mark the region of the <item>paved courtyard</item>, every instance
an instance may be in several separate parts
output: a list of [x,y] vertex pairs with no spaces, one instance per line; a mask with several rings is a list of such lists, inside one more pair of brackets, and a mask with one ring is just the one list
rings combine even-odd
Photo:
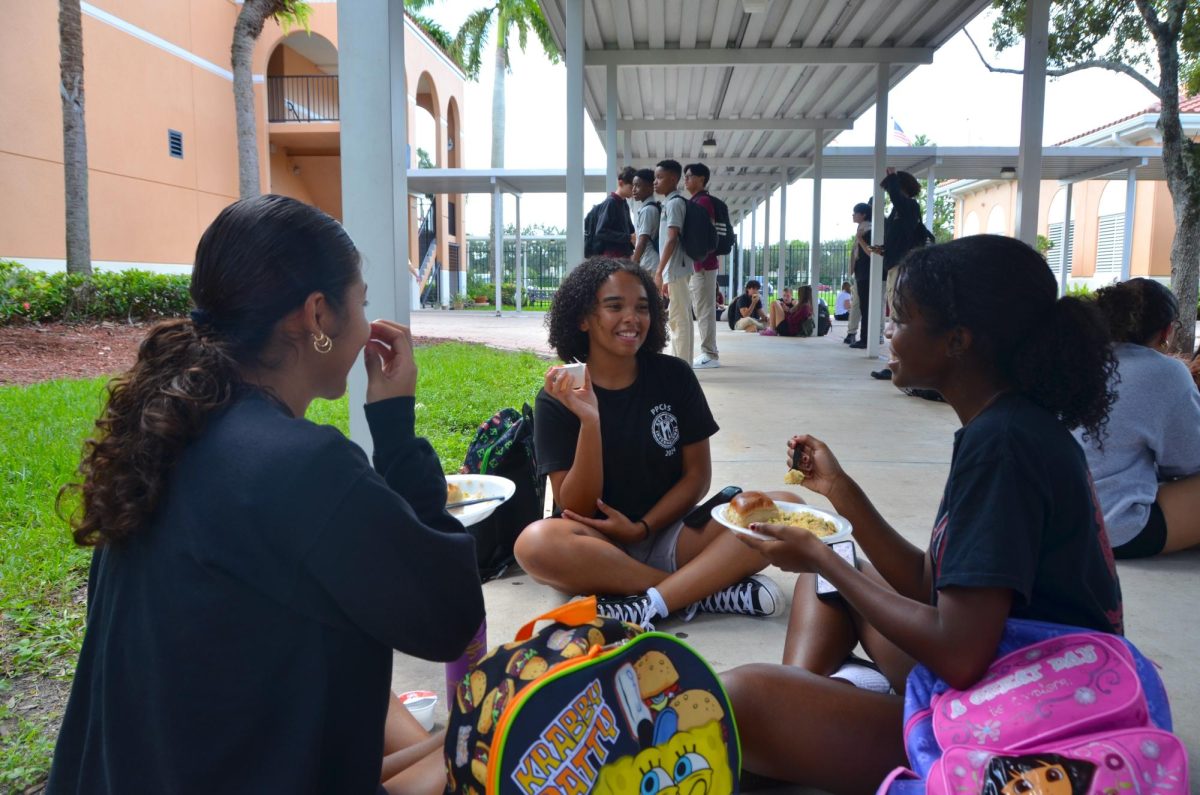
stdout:
[[[712,440],[713,471],[712,492],[732,483],[748,489],[782,488],[786,438],[797,432],[813,433],[829,444],[848,473],[857,479],[887,519],[912,542],[926,547],[948,469],[956,418],[949,406],[904,396],[889,384],[871,380],[867,373],[879,364],[840,344],[845,324],[837,323],[829,337],[812,339],[764,338],[732,331],[718,323],[722,368],[697,373],[721,430]],[[1188,746],[1193,774],[1200,773],[1200,651],[1193,612],[1200,603],[1200,550],[1151,561],[1119,563],[1129,638],[1158,663],[1172,701],[1177,730]],[[692,622],[663,621],[658,628],[685,638],[720,671],[747,662],[780,660],[787,617],[761,619],[733,616],[701,616]],[[413,314],[412,329],[417,336],[455,338],[548,354],[541,313],[504,316],[472,311],[422,311]],[[490,645],[509,640],[523,622],[563,601],[563,597],[517,571],[485,585]],[[393,682],[396,690],[425,689],[444,691],[443,666],[396,655]],[[790,596],[794,576],[771,568],[768,572]],[[823,498],[804,491],[809,501],[822,506]]]

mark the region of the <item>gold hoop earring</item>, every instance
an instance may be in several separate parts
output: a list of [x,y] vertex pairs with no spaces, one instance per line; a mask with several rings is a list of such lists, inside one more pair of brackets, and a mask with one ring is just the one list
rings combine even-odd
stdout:
[[325,354],[330,352],[333,346],[333,342],[331,338],[326,335],[323,331],[319,331],[317,334],[313,335],[313,347],[318,353]]

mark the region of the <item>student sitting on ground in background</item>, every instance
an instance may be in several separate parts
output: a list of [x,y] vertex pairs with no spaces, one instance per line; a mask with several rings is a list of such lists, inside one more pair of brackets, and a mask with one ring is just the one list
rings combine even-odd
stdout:
[[[1121,634],[1122,606],[1119,584],[1082,451],[1068,431],[1079,426],[1090,436],[1102,432],[1113,397],[1109,383],[1114,364],[1103,322],[1090,302],[1057,296],[1057,284],[1044,259],[1032,248],[1011,238],[983,234],[912,252],[900,268],[895,297],[897,327],[891,342],[896,385],[937,389],[954,409],[963,427],[956,432],[949,475],[927,551],[916,547],[891,527],[822,441],[804,434],[789,440],[789,463],[806,474],[803,486],[827,497],[836,511],[853,523],[855,539],[870,562],[857,571],[814,535],[797,527],[751,525],[776,540],[739,539],[781,568],[802,573],[797,581],[782,665],[745,665],[724,675],[737,718],[747,770],[833,792],[872,792],[891,770],[906,763],[903,720],[905,679],[917,661],[955,688],[972,687],[993,661],[1008,617],[1026,618]],[[859,641],[882,673],[846,662]],[[838,599],[820,599],[814,592],[818,573],[838,588]]]
[[[414,435],[415,366],[409,329],[389,321],[367,322],[360,254],[337,220],[292,198],[267,195],[235,202],[220,213],[200,239],[191,278],[192,318],[162,321],[148,332],[132,369],[109,384],[107,402],[80,466],[79,511],[70,518],[77,544],[94,547],[89,576],[87,628],[49,779],[48,793],[338,793],[376,795],[383,784],[393,793],[441,793],[446,786],[441,743],[425,734],[394,698],[388,717],[393,650],[441,662],[458,658],[480,625],[484,611],[472,539],[446,510],[447,487],[439,460],[427,441]],[[345,392],[349,370],[361,359],[366,370],[366,416],[374,442],[374,464],[338,430],[303,419],[314,398],[336,399]]]
[[745,291],[738,297],[730,308],[728,314],[728,322],[731,329],[738,331],[752,331],[756,332],[767,327],[768,318],[763,309],[760,293],[761,283],[752,279],[746,283]]
[[778,586],[759,572],[766,562],[711,518],[699,530],[682,526],[682,521],[708,494],[711,478],[709,438],[719,430],[690,363],[661,353],[666,344],[666,321],[651,275],[629,262],[594,257],[577,267],[561,284],[546,320],[550,343],[562,360],[587,362],[584,387],[573,388],[567,371],[551,367],[535,403],[535,441],[539,473],[549,476],[556,508],[555,517],[533,523],[517,537],[516,559],[534,579],[568,594],[601,594],[600,613],[645,626],[680,610],[688,618],[697,611],[769,616],[782,607]]
[[812,318],[812,293],[811,286],[806,285],[801,287],[799,300],[793,300],[791,288],[784,289],[780,300],[771,302],[768,327],[760,333],[768,336],[803,337],[811,336],[815,330],[815,323]]
[[1079,434],[1095,484],[1114,554],[1119,558],[1138,558],[1173,552],[1200,544],[1200,396],[1185,364],[1161,353],[1179,321],[1178,302],[1169,289],[1152,279],[1138,278],[1098,290],[1094,299],[1111,328],[1117,365],[1113,387],[1117,395],[1102,444]]
[[845,321],[849,320],[853,296],[851,282],[844,281],[839,292],[836,297],[834,319],[841,321]]

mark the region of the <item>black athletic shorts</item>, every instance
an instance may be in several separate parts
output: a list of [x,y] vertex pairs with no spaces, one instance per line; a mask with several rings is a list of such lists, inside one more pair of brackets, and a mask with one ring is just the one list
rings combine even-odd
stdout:
[[1130,541],[1113,549],[1114,557],[1118,559],[1133,559],[1151,557],[1161,553],[1165,546],[1167,535],[1167,529],[1165,517],[1158,503],[1154,502],[1150,507],[1150,515],[1145,526],[1141,532]]

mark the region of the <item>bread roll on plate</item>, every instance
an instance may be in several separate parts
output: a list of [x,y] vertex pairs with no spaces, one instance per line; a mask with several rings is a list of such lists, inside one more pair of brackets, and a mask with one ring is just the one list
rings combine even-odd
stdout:
[[755,522],[769,522],[776,518],[779,512],[777,507],[771,499],[761,492],[753,491],[746,491],[735,496],[731,502],[726,514],[728,519],[739,526],[744,528]]

